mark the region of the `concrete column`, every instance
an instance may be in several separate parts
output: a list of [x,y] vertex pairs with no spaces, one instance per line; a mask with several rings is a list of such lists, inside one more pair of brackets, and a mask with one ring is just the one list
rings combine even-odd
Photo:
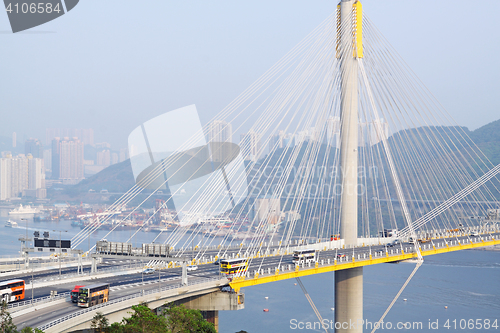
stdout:
[[[340,6],[340,16],[341,32],[339,50],[341,65],[341,112],[340,116],[341,130],[340,135],[341,139],[340,158],[342,193],[341,197],[340,228],[340,236],[344,241],[346,248],[357,246],[358,228],[358,180],[357,176],[358,162],[358,62],[353,45],[353,6],[356,0],[342,0]],[[335,332],[363,332],[363,268],[359,267],[335,272],[335,321],[340,328]]]
[[187,271],[187,263],[188,262],[184,261],[182,263],[182,275],[181,280],[182,285],[186,285],[188,284]]
[[97,273],[97,259],[96,257],[92,257],[91,268],[91,274],[93,274]]
[[363,332],[363,268],[359,267],[335,272],[335,323],[339,323],[340,329],[336,329],[336,332]]
[[218,311],[216,310],[214,311],[204,311],[204,318],[209,322],[213,324],[217,332],[219,331],[218,322]]
[[341,5],[341,26],[342,28],[340,46],[341,70],[341,107],[340,122],[341,126],[340,133],[341,140],[340,157],[342,193],[341,198],[340,227],[341,237],[344,241],[346,247],[357,245],[358,203],[357,189],[358,147],[358,60],[354,57],[352,23],[352,11],[354,0],[342,0]]

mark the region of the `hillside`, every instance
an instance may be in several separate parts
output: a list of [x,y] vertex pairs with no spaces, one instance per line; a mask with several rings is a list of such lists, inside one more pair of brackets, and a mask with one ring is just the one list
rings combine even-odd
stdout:
[[[131,167],[130,160],[128,160],[109,167],[76,185],[65,187],[63,191],[66,196],[76,198],[82,194],[86,194],[91,189],[97,192],[105,189],[111,192],[123,193],[130,189],[134,184],[134,180]],[[471,132],[466,127],[462,127],[463,133],[470,136],[473,140],[490,160],[495,165],[500,163],[500,119]],[[446,139],[452,128],[450,127],[434,127],[426,130]],[[425,136],[421,134],[422,128],[407,130],[407,133],[413,133],[409,136],[422,144]],[[273,156],[267,156],[271,165],[276,165],[278,162],[278,156],[280,152],[276,152]],[[399,136],[403,132],[398,132],[389,139],[390,144],[393,145],[395,138]],[[322,147],[320,155],[324,155],[327,147]],[[447,139],[442,143],[449,140]]]
[[471,133],[471,138],[491,161],[494,166],[500,164],[500,120],[498,120],[493,122],[479,128],[472,132]]

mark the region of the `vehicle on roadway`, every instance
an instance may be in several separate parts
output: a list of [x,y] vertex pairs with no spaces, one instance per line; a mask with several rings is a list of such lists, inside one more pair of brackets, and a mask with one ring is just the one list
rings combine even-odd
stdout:
[[398,239],[396,239],[392,241],[392,242],[388,244],[387,243],[388,247],[393,247],[399,244],[400,244],[400,240]]
[[79,289],[78,302],[78,307],[90,307],[99,304],[104,303],[109,301],[109,284],[103,283],[105,284],[96,284],[88,286],[82,287]]
[[236,273],[245,272],[248,270],[248,259],[246,258],[237,258],[233,259],[221,259],[220,262],[220,271],[225,274],[227,275],[231,275]]
[[476,237],[479,237],[479,233],[476,231],[472,232],[471,231],[470,236]]
[[142,273],[145,274],[152,274],[156,271],[155,270],[154,268],[147,268],[143,270]]
[[337,254],[337,256],[335,257],[340,258],[345,258],[346,256],[346,254]]
[[195,265],[190,265],[188,266],[187,267],[187,271],[193,271],[197,270],[198,267]]
[[302,250],[298,250],[294,251],[293,256],[293,262],[296,263],[302,263],[315,262],[316,260],[316,252],[318,252],[314,249],[306,249]]
[[75,285],[74,289],[71,292],[71,301],[74,303],[78,302],[78,299],[79,291],[81,287],[86,287],[83,285]]
[[25,295],[25,281],[18,279],[9,280],[0,282],[0,302],[8,303],[24,299]]

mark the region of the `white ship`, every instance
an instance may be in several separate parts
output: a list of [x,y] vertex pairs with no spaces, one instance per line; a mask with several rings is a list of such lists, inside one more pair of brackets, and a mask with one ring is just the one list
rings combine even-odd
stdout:
[[10,214],[8,215],[20,215],[35,214],[40,212],[40,209],[35,207],[31,207],[30,205],[25,206],[21,205],[8,213]]
[[9,220],[5,222],[5,227],[9,227],[14,228],[18,227],[18,223],[14,221]]

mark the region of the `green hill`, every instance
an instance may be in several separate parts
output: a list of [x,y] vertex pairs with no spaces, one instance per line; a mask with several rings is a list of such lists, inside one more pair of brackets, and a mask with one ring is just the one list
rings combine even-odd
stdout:
[[[65,186],[63,191],[65,195],[76,198],[80,195],[86,194],[91,190],[98,192],[104,189],[116,193],[124,193],[135,184],[130,161],[128,160],[109,167],[76,185],[70,186]],[[463,133],[471,138],[491,161],[495,165],[500,164],[500,120],[497,120],[471,132],[466,127],[462,127]],[[441,143],[448,145],[453,152],[453,145],[448,136],[451,132],[456,133],[452,127],[432,127],[430,128],[423,128],[411,129],[399,132],[392,136],[389,140],[390,145],[393,146],[398,136],[402,137],[404,132],[407,132],[404,136],[410,138],[409,140],[421,144],[425,144],[428,139],[434,140],[439,137],[442,141]],[[279,156],[283,151],[278,151],[273,155],[265,157],[270,166],[287,163],[284,161],[279,162]],[[320,155],[324,155],[327,149],[324,145],[321,149]],[[455,139],[469,141],[469,139],[464,137]],[[433,133],[430,137],[422,132]],[[288,154],[293,153],[289,150]]]
[[500,162],[500,120],[498,120],[493,122],[479,128],[472,132],[471,133],[471,138],[491,161],[493,165],[498,165]]

